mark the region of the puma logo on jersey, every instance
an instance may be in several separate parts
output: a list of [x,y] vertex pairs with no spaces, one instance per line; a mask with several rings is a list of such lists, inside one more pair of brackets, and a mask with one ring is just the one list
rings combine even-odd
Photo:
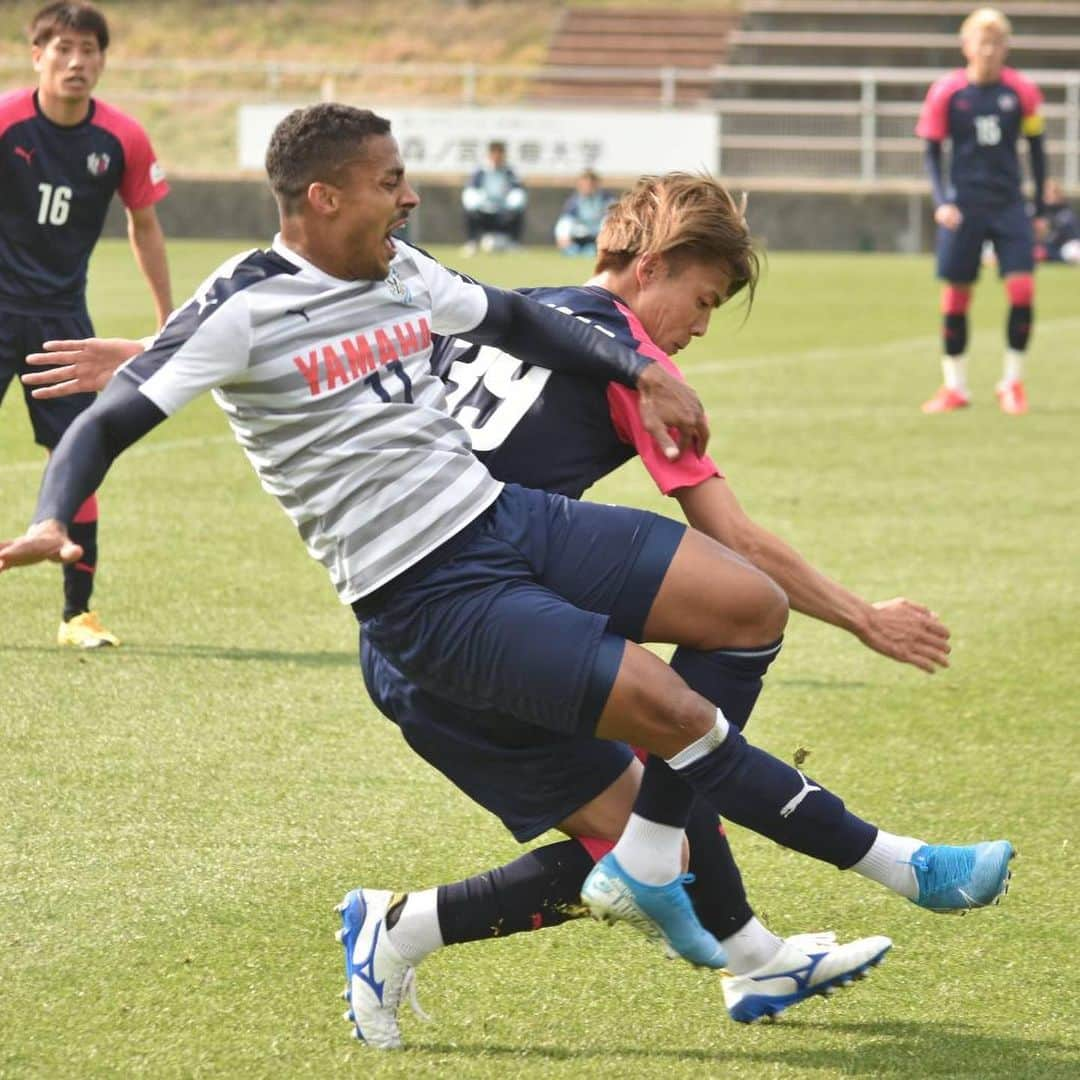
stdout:
[[14,151],[15,155],[23,159],[28,165],[32,164],[33,157],[36,152],[36,148],[27,149],[21,146],[15,146]]
[[801,770],[796,770],[802,781],[802,789],[780,809],[780,816],[785,818],[790,817],[809,794],[816,791],[821,792],[821,788],[810,783]]

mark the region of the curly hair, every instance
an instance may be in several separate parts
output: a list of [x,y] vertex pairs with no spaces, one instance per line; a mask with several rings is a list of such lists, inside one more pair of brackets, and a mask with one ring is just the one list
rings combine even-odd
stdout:
[[390,122],[372,112],[337,103],[322,103],[292,111],[274,128],[264,161],[271,188],[285,212],[294,211],[311,183],[318,181],[332,182],[346,166],[363,156],[363,141],[369,137],[390,134]]

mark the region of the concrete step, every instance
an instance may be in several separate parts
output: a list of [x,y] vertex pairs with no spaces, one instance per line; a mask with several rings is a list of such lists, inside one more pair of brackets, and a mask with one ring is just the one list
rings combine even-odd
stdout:
[[552,66],[611,67],[636,67],[652,69],[665,66],[688,67],[707,69],[723,61],[725,54],[714,50],[680,51],[671,51],[661,47],[637,46],[639,47],[602,50],[583,47],[573,49],[561,47],[550,49],[546,62]]
[[569,34],[610,32],[615,26],[627,32],[661,35],[676,34],[720,33],[739,22],[735,12],[669,12],[648,13],[640,9],[583,9],[569,8],[560,22],[559,32]]
[[[530,91],[531,100],[562,104],[661,105],[661,87],[657,81],[641,81],[613,79],[587,82],[567,79],[551,78],[536,81]],[[675,104],[692,104],[708,98],[710,91],[708,83],[699,84],[679,83],[676,88]]]

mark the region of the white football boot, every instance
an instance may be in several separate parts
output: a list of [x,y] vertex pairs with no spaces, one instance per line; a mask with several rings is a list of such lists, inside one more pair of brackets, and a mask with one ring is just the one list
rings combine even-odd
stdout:
[[342,927],[336,938],[344,946],[347,984],[342,996],[351,1004],[343,1017],[353,1024],[355,1037],[373,1047],[386,1050],[401,1048],[402,1042],[396,1014],[403,998],[408,995],[414,1011],[427,1020],[415,998],[415,968],[404,960],[389,938],[385,923],[385,916],[396,895],[384,890],[356,889],[348,893],[337,909],[342,919]]
[[834,933],[797,934],[786,939],[774,957],[767,963],[745,974],[724,976],[722,980],[723,995],[729,1013],[735,1021],[747,1023],[775,1016],[787,1008],[813,996],[832,993],[838,987],[849,985],[867,974],[870,968],[879,964],[893,943],[887,936],[872,936],[844,944],[837,943]]

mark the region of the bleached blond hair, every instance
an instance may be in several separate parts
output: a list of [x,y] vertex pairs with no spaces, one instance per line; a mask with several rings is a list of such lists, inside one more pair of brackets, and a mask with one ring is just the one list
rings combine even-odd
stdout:
[[708,174],[674,172],[659,176],[644,176],[610,208],[597,239],[596,272],[623,269],[641,255],[658,255],[677,268],[687,262],[723,263],[730,274],[731,284],[727,299],[746,288],[752,301],[759,273],[759,260],[745,216],[745,196],[738,200],[720,183]]
[[965,38],[974,31],[985,27],[998,29],[1005,36],[1011,35],[1012,29],[1011,22],[1005,14],[996,8],[984,7],[975,10],[966,17],[961,26],[960,31],[961,40]]

